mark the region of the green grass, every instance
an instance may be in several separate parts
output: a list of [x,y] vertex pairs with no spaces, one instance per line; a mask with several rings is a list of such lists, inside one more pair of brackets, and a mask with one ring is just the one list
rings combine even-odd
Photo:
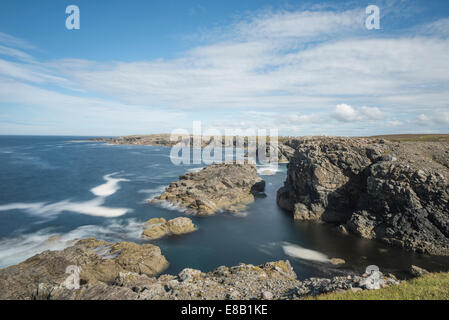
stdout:
[[331,293],[308,298],[314,300],[449,300],[449,273],[435,273],[403,282],[399,285],[377,290],[366,290],[357,292],[347,291],[339,293]]
[[449,134],[395,134],[391,135],[387,135],[373,136],[375,138],[383,138],[391,141],[400,142],[416,142],[420,141],[427,142],[449,142]]

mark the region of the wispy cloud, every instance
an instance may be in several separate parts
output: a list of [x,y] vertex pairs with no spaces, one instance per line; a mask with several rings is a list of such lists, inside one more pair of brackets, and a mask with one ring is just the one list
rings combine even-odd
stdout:
[[[0,33],[0,102],[22,104],[65,109],[69,115],[78,112],[90,117],[108,117],[113,125],[123,120],[141,122],[142,118],[157,119],[160,129],[183,123],[178,115],[190,113],[187,121],[196,116],[202,117],[212,123],[217,112],[227,113],[233,126],[246,126],[252,123],[281,126],[282,130],[299,131],[316,130],[332,131],[330,126],[338,122],[341,132],[358,132],[355,128],[356,124],[377,122],[377,128],[398,127],[422,114],[429,118],[420,121],[437,125],[444,130],[445,116],[449,107],[449,41],[447,35],[448,18],[409,28],[413,33],[378,33],[363,28],[364,8],[341,11],[328,9],[289,11],[263,11],[246,17],[220,29],[221,35],[217,37],[217,30],[213,31],[207,42],[190,49],[177,58],[129,62],[110,62],[64,59],[53,61],[36,61],[28,51],[34,47],[22,40]],[[442,110],[439,117],[432,118],[433,110]],[[170,121],[170,117],[177,117],[177,121]],[[329,125],[323,123],[323,119],[329,120]],[[367,130],[374,128],[367,124]]]

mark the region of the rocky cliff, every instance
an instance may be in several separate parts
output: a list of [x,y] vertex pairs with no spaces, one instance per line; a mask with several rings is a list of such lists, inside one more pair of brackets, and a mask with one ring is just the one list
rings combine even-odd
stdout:
[[[94,138],[88,141],[104,142],[110,144],[127,145],[140,145],[163,146],[172,147],[181,141],[171,141],[169,134],[154,134],[152,135],[141,135],[125,136],[114,138]],[[224,137],[220,140],[216,141],[211,139],[207,140],[203,140],[200,136],[201,146],[203,148],[211,144],[223,147],[236,147],[237,143],[236,137],[231,137],[231,140],[228,141],[226,137]],[[287,143],[283,144],[280,140],[277,145],[278,162],[288,162],[294,151]],[[275,150],[268,140],[266,146],[266,150],[267,155],[273,155]],[[193,136],[189,136],[185,143],[189,143],[191,147],[194,145]],[[243,144],[243,149],[248,150],[248,142],[246,139]],[[286,140],[283,136],[278,138],[283,141]],[[256,155],[259,152],[257,144],[256,146]]]
[[315,220],[338,224],[343,232],[348,231],[368,239],[377,239],[393,245],[403,247],[417,252],[441,255],[449,255],[449,142],[406,142],[396,143],[381,139],[355,138],[313,137],[291,140],[290,145],[296,150],[288,166],[287,178],[283,187],[278,191],[277,200],[279,206],[293,213],[295,220]]
[[242,164],[227,163],[223,164],[216,164],[203,168],[201,171],[188,173],[180,176],[178,181],[171,183],[161,195],[152,200],[154,202],[163,201],[167,201],[172,204],[186,209],[187,212],[202,215],[212,214],[220,210],[226,210],[236,212],[242,209],[245,205],[254,201],[254,195],[264,190],[265,182],[257,174],[257,169],[255,165],[249,164]]
[[[73,246],[61,251],[47,251],[37,255],[17,265],[0,270],[0,299],[46,299],[67,300],[118,299],[122,300],[199,299],[296,299],[306,296],[335,291],[348,290],[359,291],[367,289],[366,275],[348,275],[331,278],[312,278],[301,281],[297,279],[296,275],[288,261],[268,262],[258,266],[243,263],[233,267],[222,266],[209,273],[194,269],[186,268],[177,275],[164,274],[156,277],[166,266],[167,262],[158,247],[148,244],[140,245],[125,242],[113,244],[91,238],[79,241]],[[67,279],[70,275],[66,273],[67,267],[73,265],[81,269],[79,287],[67,287]],[[399,283],[394,277],[381,275],[380,282],[383,287]]]
[[80,268],[80,283],[92,285],[101,284],[106,285],[114,282],[118,275],[122,272],[132,272],[139,275],[154,276],[165,270],[168,266],[168,262],[161,252],[160,248],[151,244],[140,245],[129,242],[121,242],[113,244],[100,240],[90,238],[77,241],[73,246],[60,251],[45,251],[17,265],[0,270],[0,299],[31,299],[35,291],[39,286],[56,287],[61,287],[63,282],[70,275],[66,273],[68,266],[75,266]]

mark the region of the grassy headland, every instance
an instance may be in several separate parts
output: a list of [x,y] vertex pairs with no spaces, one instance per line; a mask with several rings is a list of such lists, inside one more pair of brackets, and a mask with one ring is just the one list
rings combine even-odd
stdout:
[[399,285],[376,290],[368,290],[356,292],[348,291],[343,292],[326,294],[308,298],[314,300],[449,300],[449,273],[433,273],[424,276],[403,282]]

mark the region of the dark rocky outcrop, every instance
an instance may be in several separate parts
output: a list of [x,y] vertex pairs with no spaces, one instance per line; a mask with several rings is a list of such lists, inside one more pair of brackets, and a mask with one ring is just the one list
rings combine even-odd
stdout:
[[161,195],[152,200],[154,202],[163,201],[167,201],[172,204],[186,209],[187,212],[202,215],[209,215],[221,210],[236,212],[244,208],[245,205],[254,201],[254,195],[264,191],[265,183],[257,174],[256,166],[251,164],[244,164],[226,163],[224,164],[216,164],[208,166],[197,172],[193,172],[182,175],[177,182],[171,183]]
[[278,192],[277,199],[279,206],[293,213],[295,219],[323,221],[340,225],[340,230],[348,231],[368,239],[377,239],[393,245],[403,247],[417,252],[441,255],[449,255],[449,171],[443,159],[448,154],[449,144],[444,142],[438,143],[411,142],[395,143],[383,139],[353,138],[311,137],[292,140],[289,144],[295,148],[295,154],[288,166],[287,180],[284,185]]

